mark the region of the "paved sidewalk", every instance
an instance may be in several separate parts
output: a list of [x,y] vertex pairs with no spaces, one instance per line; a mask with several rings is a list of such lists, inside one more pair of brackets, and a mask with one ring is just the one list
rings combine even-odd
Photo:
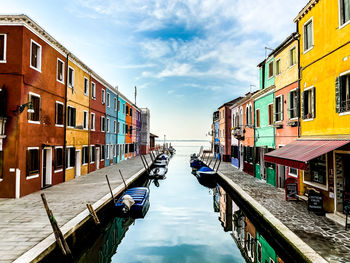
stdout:
[[[40,194],[45,193],[49,205],[60,226],[64,225],[73,218],[86,209],[86,203],[94,203],[110,192],[104,175],[108,174],[112,189],[114,189],[123,183],[118,171],[120,169],[122,172],[125,180],[131,177],[142,169],[143,167],[140,157],[136,157],[90,173],[72,180],[23,197],[19,199],[1,199],[0,204],[0,263],[11,262],[43,240],[53,232],[42,202]],[[151,161],[149,155],[147,161]]]
[[311,212],[309,213],[305,202],[289,202],[285,201],[285,194],[283,189],[274,187],[235,168],[229,163],[221,163],[219,171],[232,180],[236,184],[240,186],[243,190],[265,208],[307,244],[329,262],[337,262],[343,263],[350,262],[350,229],[345,231],[344,227],[337,224],[323,216],[318,216]]

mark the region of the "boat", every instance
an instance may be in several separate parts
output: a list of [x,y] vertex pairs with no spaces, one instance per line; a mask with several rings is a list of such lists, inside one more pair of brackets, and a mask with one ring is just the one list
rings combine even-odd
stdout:
[[167,167],[156,167],[154,168],[150,171],[150,172],[148,176],[151,179],[155,179],[153,178],[160,179],[164,179],[165,177],[166,172],[167,174]]
[[128,216],[130,216],[134,218],[143,218],[146,214],[148,210],[150,205],[149,196],[149,189],[146,187],[135,187],[127,190],[118,200],[115,204],[116,210],[117,213],[119,217]]
[[160,155],[155,159],[158,160],[167,160],[168,161],[169,160],[169,156],[166,154],[164,153]]
[[217,179],[216,176],[205,177],[196,175],[196,177],[199,183],[202,185],[211,189],[216,187],[217,183]]
[[190,163],[190,166],[194,169],[199,169],[204,166],[205,166],[204,162],[198,159],[194,160]]
[[156,160],[153,165],[155,167],[166,167],[168,163],[166,160]]
[[214,170],[206,166],[202,166],[204,167],[199,168],[196,173],[198,177],[203,178],[203,179],[215,177],[216,173]]

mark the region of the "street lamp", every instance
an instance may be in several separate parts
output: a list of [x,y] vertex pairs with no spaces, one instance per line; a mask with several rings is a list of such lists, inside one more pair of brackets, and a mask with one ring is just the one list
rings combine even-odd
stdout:
[[21,105],[17,105],[17,106],[16,110],[13,111],[18,113],[18,114],[22,113],[25,109],[27,106],[28,108],[27,112],[30,113],[34,113],[33,103],[31,102],[26,103]]

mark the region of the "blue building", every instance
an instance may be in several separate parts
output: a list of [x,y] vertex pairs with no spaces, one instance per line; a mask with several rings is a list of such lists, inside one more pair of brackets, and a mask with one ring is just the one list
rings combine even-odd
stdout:
[[[109,153],[106,153],[105,167],[106,166],[108,166],[114,163],[117,163],[117,103],[118,97],[115,91],[107,88],[106,93],[106,140],[106,148],[105,146],[106,151],[109,150]],[[106,157],[108,156],[109,158]]]
[[126,111],[126,100],[120,95],[118,99],[117,112],[118,112],[117,129],[117,140],[118,144],[117,148],[118,152],[117,162],[122,161],[120,160],[125,160],[125,135],[126,130],[125,125],[126,125],[125,121]]

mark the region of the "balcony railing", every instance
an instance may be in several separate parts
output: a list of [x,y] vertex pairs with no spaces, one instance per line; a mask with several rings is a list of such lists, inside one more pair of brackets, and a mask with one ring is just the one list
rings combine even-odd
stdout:
[[341,113],[350,111],[350,99],[345,100],[341,101],[340,110]]

